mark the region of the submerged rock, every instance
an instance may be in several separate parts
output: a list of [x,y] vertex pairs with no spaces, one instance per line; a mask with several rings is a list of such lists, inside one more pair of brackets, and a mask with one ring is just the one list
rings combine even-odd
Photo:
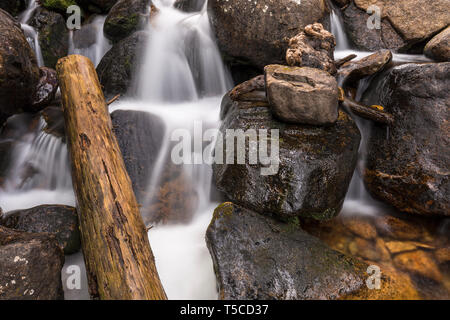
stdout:
[[31,99],[39,79],[39,70],[34,52],[27,41],[19,25],[10,14],[0,9],[0,114],[3,119],[11,115],[19,113],[31,103]]
[[0,271],[0,300],[48,300],[63,299],[64,296],[61,279],[61,272],[64,262],[64,257],[63,252],[52,235],[39,233],[40,234],[16,231],[0,226]]
[[108,51],[102,59],[97,67],[97,72],[106,97],[112,97],[118,94],[122,94],[123,95],[129,92],[133,84],[132,80],[138,69],[148,36],[146,32],[142,31],[138,31],[114,45],[112,49]]
[[36,28],[39,34],[38,38],[45,66],[55,68],[57,61],[68,54],[69,33],[66,24],[66,20],[61,14],[41,8],[38,8],[28,24]]
[[269,64],[283,63],[289,39],[302,31],[306,25],[316,22],[321,22],[328,26],[329,19],[327,6],[325,0],[304,0],[300,1],[282,0],[275,1],[265,0],[259,1],[237,0],[231,2],[220,0],[208,0],[208,8],[212,25],[216,35],[219,47],[226,55],[248,61],[255,66],[261,68]]
[[428,57],[437,61],[450,62],[450,27],[447,27],[446,29],[437,35],[428,42],[424,49],[424,54]]
[[299,124],[322,125],[330,125],[336,122],[338,117],[338,86],[335,78],[325,71],[318,69],[306,67],[290,67],[279,65],[270,65],[265,67],[265,74],[267,97],[272,110],[276,117],[286,122]]
[[289,66],[295,66],[317,68],[328,72],[331,74],[336,74],[336,67],[334,63],[334,49],[336,45],[335,38],[331,33],[324,29],[320,23],[315,23],[305,27],[304,31],[289,40],[289,48],[286,53],[286,61]]
[[61,205],[42,205],[29,209],[11,211],[0,216],[0,224],[8,228],[33,233],[49,233],[54,235],[59,246],[63,249],[65,254],[70,254],[79,251],[81,245],[80,240],[80,235],[78,227],[78,219],[76,209],[72,207]]
[[450,94],[448,89],[450,85],[450,63],[440,63],[436,64],[408,64],[393,68],[381,81],[378,85],[373,85],[364,98],[365,103],[383,105],[385,110],[394,116],[394,123],[388,128],[377,124],[371,133],[368,149],[367,165],[364,175],[365,184],[372,195],[404,212],[428,215],[450,215],[450,185],[448,169],[450,166],[449,131],[448,127]]
[[37,85],[37,87],[33,96],[33,100],[31,106],[31,110],[38,111],[50,104],[50,102],[54,99],[59,85],[57,75],[55,70],[45,67],[40,67],[40,79]]
[[[259,137],[259,141],[267,141],[268,146],[267,155],[270,164],[262,164],[261,153],[256,164],[249,162],[249,143],[245,143],[245,148],[237,150],[246,156],[242,164],[238,164],[238,158],[235,151],[232,164],[218,163],[213,164],[214,179],[219,190],[225,193],[230,200],[258,212],[274,214],[284,219],[290,219],[296,216],[306,216],[318,219],[330,219],[339,213],[352,176],[355,168],[360,138],[360,134],[353,120],[341,111],[336,124],[326,127],[322,127],[281,123],[274,119],[267,101],[233,101],[227,97],[222,105],[224,120],[220,129],[225,141],[226,129],[243,130],[245,135],[251,134],[251,130],[269,130],[266,138],[261,131],[254,132]],[[216,152],[220,149],[221,138],[216,145]],[[260,145],[261,151],[264,156],[264,148]]]
[[151,0],[119,0],[111,9],[105,21],[104,28],[105,36],[112,41],[117,42],[129,36],[134,32],[138,30],[143,23],[144,18],[149,9]]
[[356,292],[365,286],[365,265],[349,257],[331,249],[316,238],[299,229],[297,225],[280,223],[273,219],[265,217],[231,203],[224,203],[215,210],[213,218],[206,233],[206,242],[212,257],[219,288],[219,297],[224,300],[236,299],[339,299]]

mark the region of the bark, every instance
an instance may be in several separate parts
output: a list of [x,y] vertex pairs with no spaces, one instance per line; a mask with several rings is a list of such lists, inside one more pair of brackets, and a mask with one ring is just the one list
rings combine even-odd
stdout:
[[392,115],[382,110],[380,106],[365,106],[359,103],[348,97],[340,96],[341,102],[342,107],[350,109],[350,111],[356,115],[376,122],[385,124],[390,125],[395,121]]
[[107,107],[94,66],[89,59],[78,55],[72,55],[58,60],[57,69],[62,98],[66,131],[72,165],[72,178],[77,201],[83,251],[88,272],[91,296],[103,299],[167,299],[159,278],[145,228],[126,168],[116,139],[111,130],[112,126]]

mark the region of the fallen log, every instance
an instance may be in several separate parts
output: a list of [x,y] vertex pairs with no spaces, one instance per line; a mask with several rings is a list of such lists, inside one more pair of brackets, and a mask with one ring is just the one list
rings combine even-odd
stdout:
[[341,106],[350,110],[354,114],[363,118],[368,119],[380,123],[390,125],[394,123],[394,119],[392,115],[384,111],[381,106],[366,106],[359,103],[350,98],[343,95],[339,96]]
[[125,165],[116,139],[111,130],[112,126],[107,107],[94,66],[88,58],[78,55],[71,55],[59,60],[56,67],[61,89],[66,132],[72,165],[72,178],[77,201],[83,250],[88,276],[90,293],[94,298],[107,299],[167,299],[158,275],[146,231]]

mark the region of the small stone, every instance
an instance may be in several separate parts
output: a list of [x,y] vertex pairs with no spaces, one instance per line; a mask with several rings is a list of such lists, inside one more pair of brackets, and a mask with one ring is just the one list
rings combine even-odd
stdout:
[[353,233],[358,236],[368,240],[375,239],[377,236],[377,232],[375,226],[368,221],[360,217],[343,217],[342,222],[346,228],[350,230]]
[[394,257],[394,265],[400,269],[415,274],[440,282],[442,281],[443,277],[437,266],[432,259],[429,254],[420,250],[409,252],[399,254]]
[[385,243],[388,249],[392,254],[396,254],[402,252],[408,251],[412,251],[417,249],[417,247],[413,242],[405,241],[389,241]]

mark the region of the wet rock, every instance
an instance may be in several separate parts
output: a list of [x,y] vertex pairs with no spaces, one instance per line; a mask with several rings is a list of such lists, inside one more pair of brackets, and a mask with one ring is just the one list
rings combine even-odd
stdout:
[[43,7],[51,11],[55,11],[63,14],[67,14],[66,13],[67,8],[73,5],[77,5],[77,0],[41,0],[40,2]]
[[151,0],[119,0],[111,9],[105,21],[104,28],[104,32],[106,37],[115,42],[117,42],[129,36],[140,28],[143,24],[145,16],[148,12]]
[[77,0],[77,3],[86,8],[90,11],[93,12],[104,13],[109,12],[112,7],[119,1],[117,0]]
[[5,140],[7,141],[1,141],[0,144],[0,186],[2,186],[5,181],[8,177],[9,168],[10,168],[13,156],[13,154],[12,153],[15,145],[14,141],[10,140]]
[[396,254],[402,252],[408,251],[412,251],[417,249],[417,247],[414,242],[404,241],[388,241],[387,243],[386,241],[386,246],[388,249],[392,254]]
[[372,240],[376,238],[377,236],[377,232],[375,227],[371,221],[372,220],[367,220],[360,217],[350,217],[348,218],[346,217],[342,219],[342,222],[346,228],[356,235],[368,240]]
[[307,0],[297,1],[285,0],[271,1],[267,0],[259,1],[238,0],[231,2],[220,0],[211,0],[207,2],[213,28],[217,37],[219,48],[228,56],[244,60],[261,69],[268,64],[284,63],[285,56],[289,39],[302,31],[306,25],[316,22],[324,23],[325,27],[329,26],[328,9],[325,0]]
[[[355,167],[360,138],[360,134],[354,122],[344,113],[340,111],[338,120],[333,126],[321,127],[281,123],[274,119],[267,102],[228,101],[224,99],[223,108],[229,110],[222,113],[225,117],[220,130],[224,137],[227,129],[242,130],[249,135],[249,129],[259,130],[269,129],[267,138],[262,135],[260,139],[270,141],[267,156],[272,160],[271,165],[251,164],[246,155],[245,164],[239,164],[236,153],[231,164],[213,163],[214,178],[218,189],[226,194],[229,199],[247,208],[263,213],[272,213],[284,219],[290,219],[296,216],[313,217],[317,219],[330,219],[339,213]],[[279,144],[279,158],[270,146]],[[249,145],[247,142],[241,152],[249,155]],[[220,145],[216,145],[216,151],[220,149]],[[257,130],[256,135],[263,133]],[[221,158],[216,154],[216,160]]]
[[46,133],[51,134],[57,137],[65,139],[65,131],[64,116],[63,111],[61,105],[51,106],[47,107],[40,112],[41,116],[42,116],[46,123],[44,130]]
[[412,240],[420,238],[423,236],[424,232],[423,228],[419,224],[415,224],[412,222],[392,216],[388,215],[384,215],[375,218],[375,224],[377,229],[379,233],[385,236],[393,239],[404,240]]
[[332,1],[340,7],[343,7],[349,4],[351,0],[334,0]]
[[5,213],[0,219],[0,224],[8,228],[33,233],[49,233],[54,235],[59,246],[63,249],[65,254],[70,254],[79,251],[80,247],[80,235],[78,227],[78,219],[76,209],[72,207],[61,205],[42,205],[30,209],[18,210]]
[[203,7],[205,3],[205,0],[176,0],[174,4],[174,7],[182,11],[187,12],[196,12],[200,11]]
[[111,116],[113,127],[113,131],[118,141],[124,160],[126,168],[132,182],[133,189],[140,204],[144,202],[148,185],[150,181],[153,166],[157,161],[159,152],[161,148],[165,132],[165,126],[163,121],[158,117],[146,112],[118,110],[112,113]]
[[320,23],[315,23],[305,27],[304,31],[289,40],[289,48],[286,53],[286,61],[289,66],[307,67],[316,68],[326,71],[331,74],[336,74],[336,67],[334,63],[334,49],[336,45],[335,38],[331,33],[324,29]]
[[393,54],[388,50],[381,50],[377,52],[361,59],[356,61],[351,61],[344,63],[338,71],[338,78],[340,83],[344,86],[353,84],[355,89],[357,87],[356,83],[363,78],[373,75],[383,70],[392,60]]
[[0,271],[0,300],[48,300],[63,299],[64,296],[61,281],[61,272],[64,262],[64,257],[63,252],[52,235],[46,234],[38,234],[16,231],[0,226]]
[[37,83],[39,79],[39,70],[34,52],[27,41],[19,25],[10,14],[0,9],[0,115],[5,121],[8,116],[21,112],[29,105]]
[[31,106],[31,110],[36,112],[40,110],[49,104],[54,98],[59,85],[58,82],[56,71],[52,69],[45,67],[40,67],[40,79],[37,85],[37,88],[33,96],[33,100]]
[[226,299],[337,299],[358,291],[365,285],[365,265],[331,249],[316,238],[311,236],[294,225],[285,224],[230,203],[224,203],[215,210],[213,218],[206,234],[206,240],[208,248],[212,256],[219,289],[219,298]]
[[349,38],[357,49],[367,51],[375,51],[383,48],[398,51],[406,48],[409,46],[395,30],[387,19],[383,19],[381,22],[381,29],[370,29],[367,27],[367,23],[370,18],[370,15],[355,6],[355,5],[352,1],[349,6],[345,8],[342,12],[345,30]]
[[0,3],[0,9],[2,9],[6,11],[12,15],[13,16],[17,16],[21,11],[25,10],[25,9],[27,5],[27,1],[25,0],[2,0]]
[[69,34],[66,25],[66,20],[61,14],[41,8],[38,8],[28,24],[36,28],[39,33],[39,41],[45,66],[55,68],[56,62],[61,58],[68,54],[68,46]]
[[433,38],[428,42],[424,49],[424,54],[428,57],[437,61],[450,62],[450,27],[448,27],[443,31],[441,32]]
[[445,247],[443,248],[437,249],[434,253],[435,259],[441,264],[450,262],[450,247]]
[[373,84],[362,101],[368,104],[382,105],[386,111],[394,116],[394,122],[387,131],[386,127],[377,124],[371,133],[368,149],[367,167],[364,174],[365,184],[372,195],[404,212],[427,215],[450,215],[450,185],[448,168],[450,167],[449,128],[447,122],[449,118],[449,109],[450,94],[448,89],[450,85],[450,63],[439,63],[435,64],[408,64],[393,68],[378,84]]
[[278,65],[270,65],[265,68],[266,91],[269,104],[276,117],[284,121],[291,123],[317,125],[330,125],[336,122],[338,117],[338,88],[336,79],[326,72],[321,70],[307,67],[290,67]]
[[133,84],[132,80],[137,70],[147,40],[147,33],[143,31],[138,31],[127,38],[114,45],[112,49],[106,53],[98,65],[97,71],[101,85],[102,84],[105,96],[109,98],[119,94],[123,95],[128,93]]
[[415,274],[434,280],[438,282],[442,281],[442,275],[438,267],[434,262],[429,254],[420,250],[415,251],[403,253],[399,254],[394,257],[394,263],[399,269]]

